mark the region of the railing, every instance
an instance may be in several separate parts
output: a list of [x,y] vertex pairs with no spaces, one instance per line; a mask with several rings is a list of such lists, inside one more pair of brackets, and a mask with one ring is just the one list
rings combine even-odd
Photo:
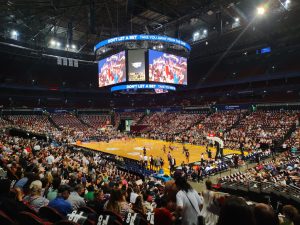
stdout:
[[231,181],[227,181],[222,183],[221,184],[222,189],[223,188],[235,190],[249,191],[258,193],[267,194],[274,193],[283,197],[287,198],[291,198],[297,201],[300,201],[300,188],[292,185],[283,186],[274,183],[266,182],[249,181],[243,182]]

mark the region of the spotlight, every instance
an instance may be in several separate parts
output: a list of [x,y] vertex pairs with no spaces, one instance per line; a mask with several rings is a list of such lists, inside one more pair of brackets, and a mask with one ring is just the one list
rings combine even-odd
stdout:
[[73,48],[71,49],[76,49],[76,45],[74,44],[73,43],[71,47]]
[[257,8],[257,14],[260,15],[264,15],[266,10],[265,9],[263,6],[261,6]]
[[12,30],[11,33],[11,38],[17,40],[18,38],[19,33],[15,30]]
[[237,16],[235,19],[235,23],[236,21],[238,23],[240,20]]
[[52,46],[55,46],[56,45],[56,41],[52,39],[50,42],[51,47]]
[[198,32],[194,32],[193,37],[193,41],[199,40],[200,36],[200,33]]
[[14,36],[18,36],[18,32],[14,30],[12,30],[11,34]]
[[283,4],[282,2],[283,7],[287,10],[290,8],[291,0],[286,0]]

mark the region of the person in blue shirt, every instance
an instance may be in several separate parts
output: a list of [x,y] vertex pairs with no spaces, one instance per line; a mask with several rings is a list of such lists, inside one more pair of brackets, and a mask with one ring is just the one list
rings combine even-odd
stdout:
[[67,201],[68,198],[70,194],[70,187],[67,185],[62,185],[58,188],[58,192],[57,197],[49,202],[48,206],[55,209],[60,213],[65,216],[70,213],[72,212],[72,208],[71,203]]

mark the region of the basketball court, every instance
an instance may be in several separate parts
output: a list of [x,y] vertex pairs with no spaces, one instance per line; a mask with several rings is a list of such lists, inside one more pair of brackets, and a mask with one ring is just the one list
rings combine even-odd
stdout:
[[[75,145],[99,151],[106,153],[112,154],[136,160],[140,160],[140,155],[143,155],[143,148],[145,147],[147,151],[147,156],[160,157],[164,159],[165,163],[164,167],[164,171],[169,171],[168,164],[167,155],[170,150],[172,157],[175,157],[177,166],[178,164],[179,166],[182,162],[187,163],[185,155],[183,152],[183,144],[179,143],[173,143],[159,140],[155,140],[140,138],[133,138],[135,139],[123,140],[111,140],[109,143],[105,142],[96,142],[78,143]],[[188,149],[190,153],[189,162],[193,162],[200,161],[201,157],[201,153],[204,153],[205,159],[207,159],[206,148],[205,146],[200,146],[189,144],[184,144],[185,148]],[[224,149],[224,155],[236,153],[240,155],[240,151],[227,149]],[[215,156],[216,150],[215,148],[210,147],[213,157]],[[163,150],[165,144],[166,148],[166,154]],[[170,147],[173,149],[172,151]]]

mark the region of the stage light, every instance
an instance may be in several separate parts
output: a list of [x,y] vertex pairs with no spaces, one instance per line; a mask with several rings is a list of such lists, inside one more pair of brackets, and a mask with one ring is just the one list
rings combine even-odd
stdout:
[[195,32],[193,35],[193,41],[195,41],[199,40],[200,36],[200,33],[199,32]]
[[11,33],[11,38],[17,40],[18,38],[19,33],[15,30],[12,30]]
[[264,15],[266,10],[265,9],[263,6],[261,6],[257,8],[257,14],[261,16],[262,15]]
[[74,44],[72,44],[72,49],[76,49],[76,45]]
[[14,36],[18,36],[18,32],[14,30],[12,30],[11,34]]
[[56,41],[52,39],[50,42],[51,47],[52,46],[55,46],[56,45]]
[[291,7],[290,6],[291,0],[287,0],[283,3],[282,3],[284,8],[287,10]]

